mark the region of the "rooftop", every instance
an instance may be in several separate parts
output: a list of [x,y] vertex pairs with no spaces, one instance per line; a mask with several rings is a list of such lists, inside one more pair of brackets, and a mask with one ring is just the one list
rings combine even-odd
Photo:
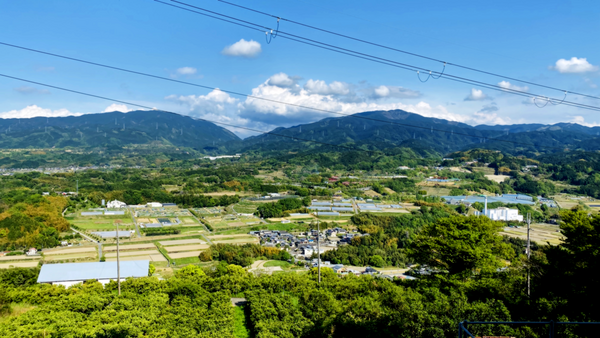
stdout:
[[[42,283],[73,281],[79,281],[105,279],[117,279],[117,262],[93,262],[91,263],[76,263],[54,264],[44,264],[41,269],[37,282]],[[135,277],[148,277],[149,260],[141,260],[139,261],[126,261],[120,262],[120,278]]]

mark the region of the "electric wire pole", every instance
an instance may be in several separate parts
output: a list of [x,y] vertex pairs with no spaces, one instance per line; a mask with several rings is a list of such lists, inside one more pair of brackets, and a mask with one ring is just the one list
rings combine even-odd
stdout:
[[119,222],[114,222],[116,223],[116,227],[117,249],[117,273],[118,293],[119,297],[121,294],[121,288],[120,273],[119,244],[119,226],[118,228]]
[[530,223],[531,219],[530,214],[529,212],[527,215],[527,248],[526,250],[528,263],[527,274],[527,294],[529,298],[530,296],[530,258],[531,254],[530,243]]
[[320,287],[321,279],[321,271],[320,266],[321,268],[320,251],[320,232],[319,219],[317,219],[317,242],[318,260],[318,284]]

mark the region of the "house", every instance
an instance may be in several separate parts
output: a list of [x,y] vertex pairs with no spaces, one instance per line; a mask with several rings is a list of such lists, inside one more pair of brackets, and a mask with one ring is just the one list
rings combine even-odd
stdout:
[[[95,262],[91,263],[75,263],[53,264],[44,264],[41,269],[38,278],[37,283],[41,283],[55,285],[61,285],[68,287],[76,284],[80,284],[88,280],[95,280],[104,285],[108,283],[112,280],[117,280],[118,276],[117,267],[117,262]],[[134,278],[147,277],[149,270],[149,260],[141,260],[137,261],[120,261],[120,278],[122,282],[127,278]]]
[[519,215],[518,209],[510,209],[505,207],[501,207],[494,209],[488,209],[486,204],[486,209],[482,212],[476,212],[475,215],[484,215],[492,220],[497,221],[514,221],[523,222],[523,215]]
[[39,254],[38,253],[36,248],[30,248],[26,253],[27,256],[31,256]]
[[116,208],[114,209],[124,208],[127,206],[126,203],[122,202],[118,200],[112,200],[114,201],[109,201],[106,206],[108,207],[106,208]]

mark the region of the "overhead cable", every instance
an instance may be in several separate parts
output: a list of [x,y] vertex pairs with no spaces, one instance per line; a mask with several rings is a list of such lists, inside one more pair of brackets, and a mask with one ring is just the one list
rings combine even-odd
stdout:
[[[212,90],[218,90],[229,94],[268,102],[280,104],[292,107],[306,109],[324,113],[341,115],[347,117],[360,119],[407,127],[434,131],[454,135],[454,134],[464,136],[480,139],[481,135],[475,135],[451,131],[430,127],[426,127],[402,123],[399,122],[368,117],[355,114],[351,114],[297,104],[256,96],[219,88],[194,83],[132,70],[95,62],[48,52],[40,50],[12,44],[0,42],[0,45],[11,47],[51,56],[105,68],[152,78],[182,84]],[[493,139],[499,142],[503,142],[531,146],[536,146],[535,144],[499,139]]]
[[[512,94],[534,99],[536,98],[540,99],[546,97],[541,95],[510,88],[500,86],[440,72],[433,71],[428,69],[375,56],[359,52],[325,43],[284,32],[280,30],[277,36],[290,40],[343,54],[362,59],[410,71],[417,72],[423,71],[434,74],[435,79],[440,77],[449,80]],[[221,16],[227,19],[220,18],[215,16],[187,8],[175,5],[158,0],[154,1],[180,9],[252,29],[257,31],[270,30],[270,28],[244,20],[232,17],[179,1],[171,0],[173,2],[181,4],[193,8]],[[564,101],[560,104],[591,110],[600,111],[600,107],[582,104],[569,101]],[[232,23],[229,19],[240,21]]]
[[[339,145],[331,143],[300,138],[295,136],[285,135],[270,131],[264,131],[242,126],[201,118],[195,118],[195,119],[219,125],[229,126],[229,127],[256,132],[263,134],[273,135],[291,139],[304,141],[324,145],[332,146],[349,150],[360,151],[374,153],[383,153],[382,151],[376,150],[366,150],[354,147]],[[8,75],[0,73],[0,77],[2,77],[25,82],[76,94],[124,104],[150,110],[157,110],[156,108],[126,101],[111,98],[104,96],[84,92],[63,87],[48,84]],[[535,146],[534,144],[530,144],[504,140],[494,139],[496,141]],[[564,150],[566,147],[539,146],[543,148],[550,148]],[[160,111],[176,114],[178,113],[164,110]],[[429,128],[420,127],[427,130]]]
[[[548,89],[565,92],[566,90],[550,86],[528,81],[507,76],[455,63],[446,61],[440,59],[427,56],[376,43],[344,34],[339,33],[328,30],[296,21],[287,19],[264,12],[223,0],[217,0],[220,2],[233,6],[257,13],[271,17],[275,17],[281,20],[305,27],[341,37],[352,40],[382,48],[409,55],[420,58],[441,63],[476,72],[523,83]],[[568,92],[572,94],[595,99],[600,99],[600,97],[576,92]]]

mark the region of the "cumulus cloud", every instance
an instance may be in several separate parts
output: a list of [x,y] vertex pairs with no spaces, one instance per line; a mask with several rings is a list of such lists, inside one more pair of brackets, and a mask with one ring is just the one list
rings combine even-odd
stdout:
[[485,94],[484,94],[482,90],[480,90],[473,88],[472,87],[471,92],[464,100],[465,101],[479,101],[492,100]]
[[304,88],[307,92],[312,94],[327,95],[346,95],[350,94],[351,90],[349,84],[337,81],[332,82],[328,85],[325,81],[319,80],[315,80],[309,79],[304,86]]
[[593,127],[600,126],[600,123],[594,122],[586,122],[584,117],[582,116],[573,116],[573,117],[570,122],[589,127]]
[[21,118],[44,117],[54,117],[75,116],[79,116],[84,114],[78,113],[71,112],[66,109],[61,109],[55,110],[42,108],[36,105],[31,105],[19,110],[14,110],[6,112],[0,112],[0,118]]
[[22,86],[20,87],[14,88],[14,90],[21,94],[27,95],[44,94],[50,94],[50,91],[49,91],[45,89],[40,89],[32,87],[26,86]]
[[197,69],[192,67],[181,67],[176,70],[177,74],[184,75],[193,75],[197,73]]
[[[205,95],[189,95],[185,96],[173,95],[166,97],[167,100],[178,103],[187,109],[187,114],[194,117],[267,131],[279,127],[288,127],[299,124],[313,122],[329,117],[340,117],[341,114],[325,112],[330,111],[347,115],[369,111],[402,110],[424,116],[465,123],[472,123],[482,120],[484,116],[463,115],[448,111],[446,107],[422,101],[415,104],[399,102],[402,97],[414,98],[418,93],[401,87],[385,86],[377,86],[365,87],[361,90],[355,91],[355,85],[336,81],[329,83],[316,79],[310,79],[299,85],[301,78],[290,76],[284,73],[279,73],[270,77],[263,83],[252,89],[251,96],[243,100],[234,98],[219,90],[215,90]],[[243,138],[255,133],[224,126]],[[391,101],[382,101],[381,98],[389,98]],[[277,102],[285,102],[292,105],[281,104]],[[308,108],[317,108],[319,111]]]
[[530,89],[526,86],[519,86],[509,83],[511,82],[506,81],[502,81],[498,83],[498,87],[499,86],[504,89],[508,89],[513,90],[526,92]]
[[275,86],[283,88],[291,88],[295,86],[297,86],[297,84],[300,79],[301,78],[297,77],[290,76],[282,72],[272,76],[268,79],[266,83],[271,86]]
[[118,104],[114,103],[116,104],[112,104],[106,108],[103,112],[103,113],[119,111],[120,112],[126,113],[132,111],[132,109],[130,109],[124,104]]
[[232,56],[236,56],[250,58],[258,56],[262,51],[260,43],[253,40],[247,41],[241,38],[241,40],[231,45],[224,48],[221,53],[225,55]]
[[[398,102],[385,104],[374,102],[368,97],[361,97],[357,100],[350,102],[341,97],[330,95],[332,84],[328,85],[318,80],[308,80],[305,87],[295,91],[293,86],[273,86],[270,79],[252,90],[252,96],[266,98],[277,101],[288,102],[292,104],[348,114],[352,114],[367,111],[400,109],[431,117],[443,118],[463,122],[469,117],[450,113],[442,106],[433,107],[424,101],[415,105],[411,105]],[[294,124],[311,122],[328,117],[339,117],[339,114],[320,112],[301,107],[284,105],[278,103],[251,98],[247,98],[244,102],[240,103],[240,116],[246,119],[276,126],[289,126]],[[339,93],[346,93],[344,89],[339,89]]]
[[388,86],[382,85],[378,87],[370,88],[370,96],[377,99],[382,98],[417,98],[421,97],[421,92],[415,91],[401,87],[397,86]]
[[591,64],[587,61],[587,58],[582,58],[572,57],[570,60],[560,59],[556,62],[554,66],[550,66],[549,68],[557,71],[560,73],[581,73],[594,72],[599,70],[599,67]]

